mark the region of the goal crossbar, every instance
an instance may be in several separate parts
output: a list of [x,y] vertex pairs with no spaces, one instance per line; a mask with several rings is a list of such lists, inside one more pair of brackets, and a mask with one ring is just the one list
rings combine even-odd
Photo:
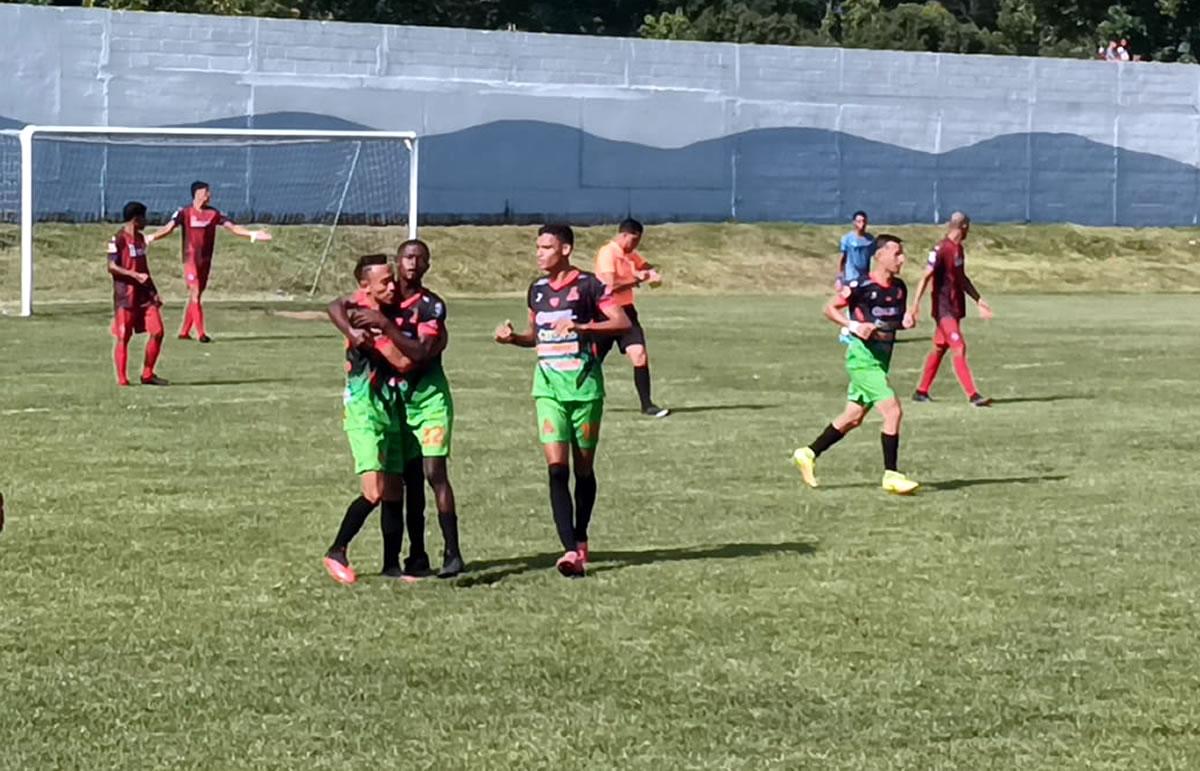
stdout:
[[238,128],[138,127],[41,125],[30,124],[17,131],[21,154],[21,209],[20,218],[21,240],[21,295],[20,316],[32,316],[33,280],[33,230],[35,215],[34,200],[33,143],[37,135],[70,135],[221,138],[316,140],[403,140],[410,151],[408,231],[410,239],[417,236],[419,164],[418,158],[419,144],[417,132],[410,131],[267,129]]

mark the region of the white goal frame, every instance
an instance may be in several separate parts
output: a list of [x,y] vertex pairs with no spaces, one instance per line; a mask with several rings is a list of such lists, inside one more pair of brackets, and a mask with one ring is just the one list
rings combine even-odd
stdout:
[[184,128],[40,125],[27,125],[18,132],[21,155],[21,209],[20,218],[21,240],[21,317],[30,317],[33,312],[33,266],[34,186],[33,151],[35,138],[41,135],[73,135],[218,138],[292,139],[403,140],[410,153],[408,230],[409,238],[417,238],[419,163],[419,137],[414,131],[331,131],[288,129]]

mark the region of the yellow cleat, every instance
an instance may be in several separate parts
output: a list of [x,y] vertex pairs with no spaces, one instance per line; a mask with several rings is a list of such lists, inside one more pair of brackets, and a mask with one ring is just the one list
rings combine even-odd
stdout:
[[894,471],[885,471],[882,482],[882,489],[889,493],[897,495],[909,495],[917,491],[920,486],[918,482],[910,479],[900,472]]
[[794,451],[792,461],[801,474],[804,481],[810,488],[817,488],[819,484],[815,476],[815,464],[816,456],[812,449],[808,447],[803,447]]

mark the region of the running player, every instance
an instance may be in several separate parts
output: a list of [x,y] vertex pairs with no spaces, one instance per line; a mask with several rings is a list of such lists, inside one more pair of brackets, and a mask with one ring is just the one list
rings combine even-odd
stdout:
[[865,211],[859,210],[852,215],[853,229],[842,237],[840,244],[840,255],[838,271],[835,283],[835,290],[848,285],[852,282],[866,277],[870,271],[871,260],[876,250],[876,239],[867,231],[868,223],[868,216]]
[[794,450],[793,460],[807,485],[814,488],[819,485],[815,475],[815,459],[861,423],[872,407],[877,407],[883,419],[881,439],[884,461],[883,490],[895,494],[911,494],[920,485],[898,471],[899,434],[903,408],[886,380],[897,330],[909,324],[905,315],[906,287],[898,275],[905,260],[902,241],[896,236],[881,234],[877,239],[874,271],[853,286],[843,287],[825,307],[824,314],[832,322],[844,328],[853,336],[847,345],[846,366],[849,376],[848,401],[842,413],[830,423],[811,445]]
[[[495,339],[498,343],[537,349],[538,360],[532,383],[539,431],[548,468],[550,501],[557,532],[565,551],[555,565],[567,577],[585,575],[588,556],[588,529],[598,489],[593,468],[603,410],[604,380],[595,337],[622,335],[633,327],[624,310],[595,275],[574,268],[570,261],[574,245],[574,232],[566,225],[544,225],[538,232],[536,247],[538,268],[546,275],[534,281],[528,291],[529,322],[526,331],[517,333],[509,320],[496,329]],[[575,471],[574,503],[570,491],[570,463],[573,458]]]
[[926,359],[922,377],[913,398],[918,402],[932,401],[929,392],[947,349],[953,351],[953,367],[958,380],[971,405],[978,407],[989,407],[993,401],[979,394],[966,358],[966,344],[961,331],[961,321],[965,315],[965,296],[969,295],[977,304],[981,318],[985,320],[992,318],[992,311],[966,274],[963,244],[969,234],[970,218],[961,212],[954,212],[950,217],[946,236],[929,255],[927,267],[918,285],[916,295],[908,314],[910,323],[915,324],[919,313],[921,301],[929,284],[933,284],[932,315],[936,326],[933,339],[933,348]]
[[401,374],[424,355],[420,346],[399,332],[394,312],[395,282],[387,255],[375,254],[360,257],[354,272],[360,288],[350,298],[355,308],[349,321],[364,328],[354,328],[330,314],[335,324],[346,336],[346,364],[347,380],[344,396],[344,422],[362,492],[349,506],[323,562],[328,573],[337,583],[352,584],[358,579],[346,556],[348,547],[369,514],[383,501],[384,556],[395,555],[397,565],[384,564],[384,575],[400,577],[398,559],[402,546],[404,526],[402,508],[407,430],[400,387]]
[[206,332],[201,299],[207,287],[214,250],[217,226],[222,227],[233,234],[251,241],[271,241],[271,234],[264,230],[249,230],[234,223],[216,209],[209,206],[211,191],[207,183],[198,180],[191,185],[192,205],[177,210],[167,224],[147,237],[147,244],[168,236],[178,226],[184,228],[181,241],[184,276],[189,292],[189,297],[179,335],[179,339],[189,339],[193,325],[197,331],[199,343],[210,343],[211,339]]
[[127,367],[129,341],[136,332],[149,334],[144,356],[144,363],[140,380],[143,385],[167,386],[167,381],[155,375],[155,366],[161,350],[164,330],[159,308],[162,303],[150,274],[146,254],[146,240],[143,235],[146,215],[146,205],[132,200],[123,207],[124,226],[110,239],[108,246],[108,271],[113,280],[114,298],[114,318],[111,329],[115,338],[114,361],[118,386],[128,386]]
[[408,430],[407,466],[405,476],[408,533],[410,539],[409,556],[404,565],[404,574],[415,578],[431,573],[430,561],[425,548],[425,484],[427,480],[434,494],[444,544],[442,565],[438,573],[439,578],[451,578],[463,572],[465,565],[460,551],[455,497],[448,475],[448,458],[450,454],[453,423],[453,400],[442,364],[442,353],[447,346],[446,304],[439,296],[424,287],[423,278],[430,266],[431,252],[423,241],[414,239],[401,244],[397,257],[399,288],[396,310],[402,333],[420,344],[426,356],[424,363],[403,375],[400,384]]
[[605,283],[612,295],[613,301],[622,306],[631,323],[631,329],[619,337],[603,339],[600,343],[600,354],[603,359],[615,343],[622,354],[627,356],[634,368],[634,381],[643,414],[657,418],[667,417],[671,411],[655,405],[651,399],[651,384],[645,336],[634,303],[634,289],[644,283],[656,286],[661,280],[660,274],[636,251],[644,232],[643,224],[633,219],[626,219],[618,226],[618,234],[598,251],[595,260],[595,275]]

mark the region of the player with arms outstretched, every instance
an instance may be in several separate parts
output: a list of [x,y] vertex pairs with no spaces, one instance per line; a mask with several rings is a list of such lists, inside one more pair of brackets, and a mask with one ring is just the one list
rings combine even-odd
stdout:
[[[540,438],[548,467],[550,500],[556,528],[565,552],[555,565],[561,574],[569,577],[585,575],[588,558],[588,528],[596,499],[597,485],[593,467],[603,410],[604,380],[595,338],[620,336],[633,326],[621,305],[613,301],[604,283],[593,274],[575,269],[570,261],[575,239],[571,228],[564,225],[545,225],[537,232],[537,265],[545,275],[532,283],[527,294],[529,321],[526,331],[517,333],[508,320],[496,329],[495,338],[498,343],[538,350],[532,392],[535,402]],[[570,465],[573,459],[575,472],[574,503],[570,487]]]
[[143,385],[167,386],[167,381],[155,375],[155,366],[161,351],[164,329],[160,311],[161,301],[149,271],[144,234],[146,205],[132,200],[123,207],[124,226],[109,240],[107,269],[112,278],[114,293],[114,318],[111,329],[115,339],[114,362],[118,386],[128,386],[127,367],[129,343],[134,333],[147,333],[149,337],[145,350],[143,367],[140,380]]
[[[354,307],[350,321],[357,326],[344,328],[337,318],[334,323],[346,334],[346,380],[343,423],[360,480],[361,493],[349,506],[323,562],[328,573],[338,583],[353,584],[358,578],[347,557],[348,547],[367,517],[383,501],[384,575],[400,577],[399,557],[403,538],[403,478],[407,457],[407,428],[400,385],[403,372],[420,363],[427,354],[419,344],[401,333],[395,308],[395,280],[386,254],[372,254],[359,258],[354,272],[360,288],[349,298]],[[396,557],[395,565],[386,564],[390,554]]]
[[185,281],[189,291],[189,297],[179,335],[179,339],[189,339],[194,326],[201,343],[211,343],[211,338],[207,335],[201,299],[207,287],[215,245],[216,229],[222,227],[232,234],[253,241],[271,241],[271,234],[264,230],[249,230],[234,223],[219,211],[209,205],[212,197],[210,187],[206,182],[196,181],[191,184],[192,204],[177,210],[167,224],[146,238],[148,243],[165,238],[178,227],[182,228],[182,257]]
[[662,419],[670,414],[670,410],[655,405],[651,398],[651,383],[645,334],[634,305],[634,290],[644,283],[655,286],[662,280],[658,271],[644,259],[637,250],[644,233],[644,227],[639,221],[629,218],[620,223],[617,235],[600,249],[595,258],[595,274],[608,288],[615,303],[621,305],[631,324],[630,329],[619,337],[603,339],[599,342],[601,357],[606,357],[614,344],[628,357],[634,369],[634,381],[643,415]]
[[933,339],[933,348],[926,359],[922,377],[913,398],[918,402],[932,401],[929,392],[947,350],[953,351],[953,366],[958,380],[971,405],[978,407],[989,407],[993,401],[978,393],[966,355],[966,344],[961,331],[961,321],[966,315],[965,297],[969,296],[976,301],[981,318],[988,321],[992,316],[992,310],[966,274],[963,243],[967,238],[970,228],[970,218],[961,212],[954,212],[948,221],[947,235],[930,253],[927,266],[908,314],[910,323],[915,325],[920,309],[920,304],[926,290],[932,284],[932,315],[936,326]]
[[895,494],[914,493],[920,485],[898,471],[899,435],[903,409],[887,379],[896,334],[907,322],[905,314],[907,289],[899,274],[905,259],[902,241],[895,236],[882,234],[876,239],[875,269],[865,278],[842,288],[824,308],[824,315],[832,322],[846,329],[852,336],[847,344],[846,365],[849,377],[848,401],[842,413],[832,421],[811,445],[794,450],[793,461],[808,486],[818,487],[815,471],[815,460],[848,433],[859,426],[873,406],[878,409],[883,419],[881,439],[884,461],[883,490]]

